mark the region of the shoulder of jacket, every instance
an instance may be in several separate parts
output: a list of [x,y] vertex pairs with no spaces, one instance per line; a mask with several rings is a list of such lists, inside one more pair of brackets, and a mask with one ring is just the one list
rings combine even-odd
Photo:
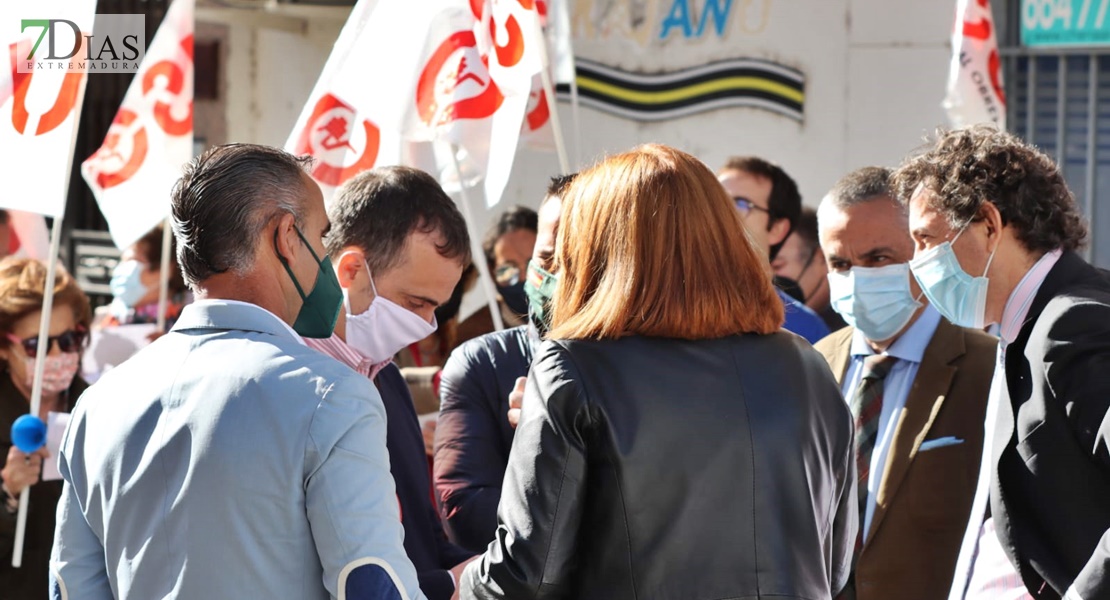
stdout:
[[846,346],[850,346],[854,332],[854,328],[848,326],[831,333],[814,344],[813,347],[827,359],[831,359],[836,353],[840,351]]

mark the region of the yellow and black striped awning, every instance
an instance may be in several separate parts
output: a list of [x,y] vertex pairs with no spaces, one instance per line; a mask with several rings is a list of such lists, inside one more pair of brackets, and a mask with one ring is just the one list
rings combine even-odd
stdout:
[[[719,61],[673,72],[649,74],[628,72],[578,57],[576,61],[576,80],[581,103],[602,111],[639,121],[661,121],[724,107],[755,107],[769,110],[800,121],[804,114],[804,77],[801,71],[765,60],[744,58]],[[560,99],[569,99],[569,85],[560,84],[557,91]]]

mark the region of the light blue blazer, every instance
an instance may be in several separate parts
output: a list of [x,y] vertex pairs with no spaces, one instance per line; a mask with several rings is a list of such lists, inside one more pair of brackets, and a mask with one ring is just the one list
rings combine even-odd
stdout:
[[172,331],[100,379],[80,398],[64,437],[58,464],[65,481],[51,563],[51,585],[53,599],[218,599],[279,598],[302,599],[425,599],[403,547],[403,531],[386,449],[386,415],[378,393],[369,380],[327,356],[309,348],[276,316],[252,304],[209,300],[186,307]]

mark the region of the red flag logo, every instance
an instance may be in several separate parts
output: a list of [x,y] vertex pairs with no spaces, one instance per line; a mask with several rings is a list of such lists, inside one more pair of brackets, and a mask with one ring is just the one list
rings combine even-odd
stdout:
[[147,133],[135,112],[122,108],[117,114],[109,129],[102,146],[87,162],[91,163],[89,168],[96,173],[96,181],[101,189],[108,189],[128,181],[142,166],[148,151]]
[[193,60],[193,35],[190,34],[180,41],[180,48],[185,57],[184,66],[175,60],[160,60],[144,73],[142,83],[142,96],[149,96],[159,82],[159,78],[163,78],[166,98],[161,98],[155,102],[153,112],[156,122],[168,135],[179,136],[190,134],[192,130],[193,105],[190,93],[186,114],[182,119],[175,119],[172,115],[172,100],[177,100],[186,92],[185,87],[186,74],[191,67]]
[[[351,106],[329,92],[319,99],[298,140],[295,152],[299,154],[308,154],[318,159],[311,175],[318,181],[331,186],[338,186],[361,171],[372,168],[377,158],[380,140],[380,129],[368,120],[362,119],[362,144],[357,144],[354,134],[358,125],[356,112]],[[358,157],[351,165],[345,165],[345,157],[352,154]]]
[[416,101],[418,113],[425,124],[433,127],[447,124],[458,119],[483,119],[493,115],[502,104],[504,97],[490,76],[488,69],[488,57],[481,56],[478,51],[476,37],[472,31],[458,31],[443,41],[429,59],[419,78],[416,93]]
[[[9,46],[10,62],[13,90],[12,124],[17,132],[24,134],[31,115],[26,107],[26,98],[34,76],[34,71],[18,73],[18,63],[20,54],[29,54],[30,44],[29,39]],[[75,107],[80,86],[84,73],[76,71],[66,73],[53,106],[41,116],[34,135],[42,135],[51,131],[63,123]]]

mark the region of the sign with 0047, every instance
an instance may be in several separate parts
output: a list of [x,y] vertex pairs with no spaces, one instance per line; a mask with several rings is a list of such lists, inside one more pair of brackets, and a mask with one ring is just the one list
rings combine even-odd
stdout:
[[1021,0],[1021,38],[1024,46],[1055,46],[1110,45],[1110,0]]

